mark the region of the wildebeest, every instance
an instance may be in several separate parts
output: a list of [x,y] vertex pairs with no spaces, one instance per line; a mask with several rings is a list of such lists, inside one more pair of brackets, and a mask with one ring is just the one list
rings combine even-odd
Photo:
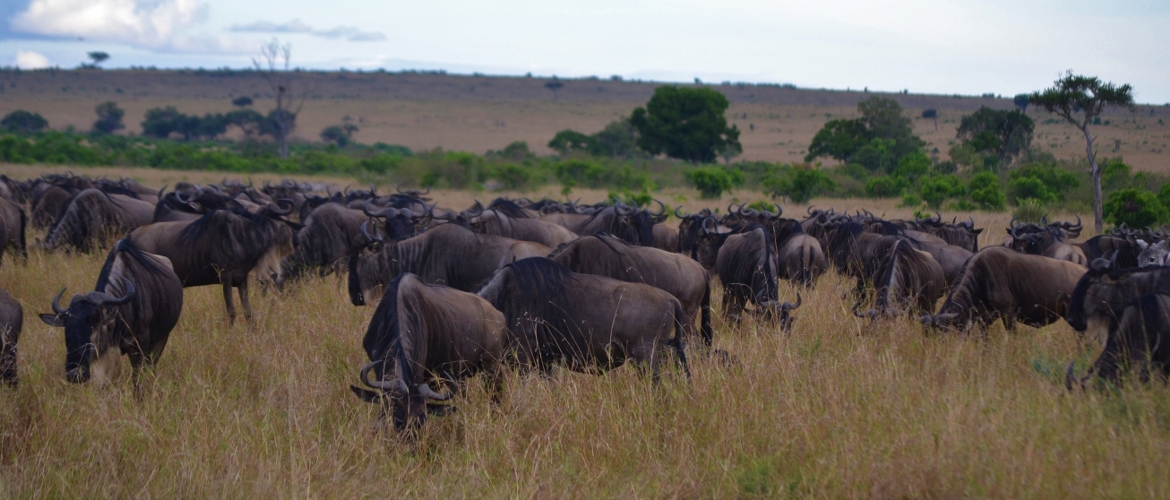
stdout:
[[829,265],[819,241],[810,235],[805,234],[802,226],[799,221],[788,219],[780,219],[772,224],[776,245],[778,264],[778,278],[789,280],[803,285],[810,288]]
[[764,227],[750,226],[738,233],[727,236],[718,251],[715,267],[724,289],[722,302],[724,313],[737,323],[741,320],[742,312],[748,303],[755,303],[759,311],[779,315],[777,319],[783,331],[788,331],[792,323],[790,311],[799,306],[787,302],[778,306],[777,263],[776,251],[773,240]]
[[[355,394],[365,401],[373,401],[389,396],[394,424],[399,430],[421,424],[426,417],[426,400],[447,400],[453,395],[449,393],[440,395],[430,388],[427,382],[432,377],[444,374],[447,382],[454,383],[482,372],[497,391],[500,385],[499,370],[507,340],[505,316],[480,296],[439,285],[429,285],[422,282],[416,274],[404,273],[392,281],[369,323],[363,346],[371,362],[361,369],[360,378],[363,384],[380,392],[351,387]],[[371,371],[376,375],[372,381],[368,375]]]
[[907,238],[899,238],[887,252],[874,277],[874,285],[877,290],[876,307],[863,314],[857,311],[857,305],[854,306],[854,313],[861,317],[896,316],[907,309],[912,313],[929,313],[945,290],[945,277],[941,267],[930,254],[916,249],[915,242]]
[[1023,231],[1016,227],[1007,229],[1012,238],[1012,248],[1021,252],[1034,255],[1041,255],[1059,260],[1067,260],[1084,266],[1088,264],[1086,257],[1080,247],[1067,242],[1063,231],[1055,227],[1045,226],[1039,226],[1035,230]]
[[1170,258],[1170,239],[1161,239],[1152,244],[1149,244],[1141,240],[1135,241],[1141,250],[1137,257],[1138,263],[1138,267],[1146,267],[1163,266],[1167,265]]
[[1070,304],[1065,318],[1075,331],[1086,333],[1090,338],[1103,339],[1121,310],[1127,307],[1141,295],[1152,293],[1170,295],[1170,267],[1155,267],[1118,269],[1115,261],[1100,258],[1093,261],[1089,269],[1077,283],[1070,300]]
[[553,223],[533,218],[518,218],[512,217],[501,211],[488,209],[484,211],[470,223],[470,227],[477,232],[484,234],[497,235],[519,240],[536,242],[549,247],[553,248],[576,239],[578,235],[567,228]]
[[623,281],[647,284],[668,292],[681,302],[687,317],[685,324],[688,332],[693,330],[696,319],[701,318],[700,335],[706,345],[711,345],[712,335],[710,312],[710,286],[708,273],[695,261],[685,256],[655,248],[631,245],[619,239],[606,234],[597,234],[587,237],[583,237],[556,249],[549,258],[574,272],[605,276]]
[[115,241],[137,228],[151,223],[155,206],[150,203],[122,194],[109,194],[97,189],[87,189],[70,198],[56,220],[49,229],[42,245],[45,249],[51,250],[65,245],[83,252],[89,252],[97,247],[104,248],[108,241]]
[[[1121,381],[1123,373],[1131,369],[1136,371],[1140,381],[1148,381],[1152,374],[1158,374],[1163,380],[1170,376],[1170,295],[1147,293],[1140,296],[1123,309],[1109,327],[1104,349],[1091,366],[1085,377],[1077,382],[1082,387],[1087,379],[1095,377],[1116,383]],[[1070,362],[1066,377],[1066,387],[1072,390],[1074,383],[1073,366]]]
[[669,346],[689,378],[683,343],[683,322],[685,318],[681,303],[667,292],[644,284],[624,282],[607,277],[576,273],[546,258],[536,257],[513,262],[501,269],[477,293],[504,314],[511,336],[508,349],[514,350],[517,362],[524,367],[534,367],[547,371],[554,362],[562,361],[574,371],[607,370],[619,367],[629,361],[642,366],[648,365],[656,382],[660,364]]
[[369,219],[362,211],[349,208],[337,203],[330,202],[314,209],[304,220],[303,227],[295,234],[295,250],[283,261],[284,273],[281,282],[287,279],[295,279],[310,270],[317,269],[321,277],[334,273],[345,272],[352,243],[360,234],[360,227]]
[[271,277],[276,283],[283,281],[282,259],[293,251],[293,229],[283,221],[241,210],[214,210],[191,222],[166,222],[154,223],[135,230],[129,237],[134,245],[146,251],[167,257],[171,262],[184,287],[204,286],[222,284],[225,304],[230,321],[234,323],[236,314],[231,294],[232,287],[237,287],[247,320],[253,317],[248,291],[248,276],[254,269],[262,277]]
[[75,295],[66,310],[58,303],[65,290],[61,290],[52,301],[53,314],[41,314],[40,318],[48,325],[65,328],[66,358],[66,379],[73,383],[85,383],[92,377],[101,383],[116,372],[120,354],[129,355],[136,385],[139,370],[156,362],[161,355],[171,331],[179,319],[183,301],[182,285],[166,257],[143,252],[127,239],[117,242],[103,266],[94,290],[84,295]]
[[973,323],[985,328],[1000,318],[1008,331],[1014,330],[1017,321],[1036,327],[1047,325],[1063,317],[1077,283],[1086,272],[1086,268],[1074,263],[1041,256],[1022,254],[1001,246],[992,246],[979,251],[969,260],[957,282],[952,285],[949,295],[937,314],[924,316],[923,321],[937,327],[956,327],[966,331]]
[[27,250],[26,235],[28,218],[23,209],[17,204],[5,199],[0,199],[0,264],[2,264],[3,253],[7,248],[12,247],[19,253],[23,261],[27,262]]
[[155,208],[151,222],[186,221],[196,220],[209,211],[225,209],[243,210],[243,206],[237,201],[212,189],[203,189],[195,185],[189,192],[176,190],[161,197]]
[[586,236],[602,230],[632,244],[644,246],[654,246],[653,226],[666,217],[664,208],[657,213],[619,204],[598,209],[591,214],[557,213],[542,215],[541,220],[564,226],[578,235]]
[[15,386],[18,380],[17,369],[17,347],[22,330],[23,318],[23,309],[21,303],[10,295],[6,290],[0,289],[0,381],[8,385]]
[[1090,263],[1099,258],[1105,258],[1115,260],[1116,268],[1120,269],[1138,267],[1138,256],[1142,249],[1137,243],[1137,239],[1132,237],[1104,234],[1093,237],[1078,245],[1081,249],[1086,259]]
[[464,291],[473,291],[502,266],[512,261],[534,256],[546,256],[553,250],[538,243],[511,239],[499,236],[480,234],[458,224],[442,224],[411,238],[399,241],[387,241],[363,228],[363,236],[357,239],[349,257],[349,292],[352,304],[360,306],[380,296],[380,288],[402,272],[416,273],[424,282],[443,284]]

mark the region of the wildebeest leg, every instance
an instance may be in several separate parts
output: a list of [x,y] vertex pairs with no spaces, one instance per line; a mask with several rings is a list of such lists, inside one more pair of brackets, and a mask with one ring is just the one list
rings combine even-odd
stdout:
[[724,291],[722,303],[724,312],[732,321],[734,326],[740,323],[744,306],[743,301],[735,289],[735,284],[724,288]]
[[243,305],[245,317],[247,321],[251,322],[253,318],[253,313],[249,298],[248,279],[248,275],[245,275],[238,287],[238,291],[242,305]]
[[10,331],[0,331],[0,349],[0,382],[11,387],[15,387],[18,385],[17,364],[17,344],[13,339],[15,334]]
[[142,377],[142,371],[153,366],[153,360],[151,355],[142,353],[139,349],[133,349],[128,353],[132,367],[132,385],[135,398],[137,401],[141,401],[143,397],[141,377]]
[[236,314],[232,296],[232,281],[229,277],[221,276],[221,278],[223,289],[223,295],[229,319],[229,323],[234,325]]

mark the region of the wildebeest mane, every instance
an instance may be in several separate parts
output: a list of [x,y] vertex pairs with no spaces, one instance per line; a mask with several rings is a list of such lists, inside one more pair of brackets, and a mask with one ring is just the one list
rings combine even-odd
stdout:
[[105,262],[102,267],[96,284],[94,290],[102,291],[109,283],[109,276],[114,262],[119,252],[124,252],[138,262],[149,272],[153,274],[159,274],[167,272],[159,266],[155,259],[151,258],[143,251],[131,242],[129,238],[119,240],[109,254]]
[[496,211],[504,214],[512,218],[530,218],[530,214],[513,201],[503,197],[494,199],[488,206],[487,209]]
[[534,257],[520,260],[507,265],[505,269],[511,269],[513,280],[506,293],[497,294],[492,305],[505,314],[509,325],[517,335],[535,334],[535,345],[540,353],[540,358],[546,359],[554,355],[557,333],[573,324],[567,313],[558,302],[568,299],[568,290],[573,278],[571,271],[562,265],[546,258]]
[[[400,355],[401,348],[398,309],[398,289],[406,272],[394,278],[386,288],[382,299],[376,309],[363,340],[363,347],[371,361],[387,360],[392,356]],[[381,375],[381,366],[377,370]]]
[[[252,269],[263,255],[263,251],[271,245],[278,231],[277,223],[265,216],[238,209],[240,210],[214,210],[209,212],[190,224],[180,232],[178,239],[179,245],[190,246],[198,246],[200,241],[207,241],[206,245],[211,248],[211,262],[231,262],[243,269]],[[242,224],[231,223],[216,226],[223,229],[223,234],[210,234],[208,229],[214,220],[233,216],[244,220]]]

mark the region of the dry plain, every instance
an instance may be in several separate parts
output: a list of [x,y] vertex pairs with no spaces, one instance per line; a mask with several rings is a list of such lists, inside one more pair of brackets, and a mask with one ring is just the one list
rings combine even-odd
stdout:
[[[559,80],[564,86],[554,93],[544,86],[550,79],[413,73],[300,72],[293,75],[293,93],[303,98],[296,135],[305,140],[317,140],[319,130],[347,119],[362,129],[356,135],[358,142],[402,144],[416,150],[440,148],[478,153],[500,149],[514,140],[525,140],[538,154],[550,153],[546,145],[556,132],[567,128],[592,133],[646,103],[659,83],[600,79]],[[271,91],[259,74],[250,71],[152,70],[47,70],[39,71],[0,71],[0,116],[18,108],[42,113],[54,128],[88,130],[95,119],[94,105],[112,99],[125,109],[126,133],[141,133],[140,124],[147,109],[171,105],[186,113],[199,114],[230,111],[233,97],[255,97],[255,107],[263,112],[273,107]],[[911,117],[920,117],[924,109],[937,109],[938,121],[915,118],[914,129],[944,160],[961,117],[983,106],[1010,110],[1012,98],[882,93],[786,88],[782,86],[708,82],[729,98],[728,120],[739,127],[744,148],[742,159],[777,162],[801,162],[812,137],[828,119],[856,116],[856,103],[874,95],[896,99]],[[1170,172],[1170,108],[1159,103],[1108,111],[1103,118],[1111,123],[1093,128],[1102,155],[1121,156],[1139,171]],[[1035,144],[1053,152],[1059,158],[1084,158],[1084,142],[1074,128],[1037,109],[1027,111],[1037,122]]]
[[[228,327],[218,288],[187,289],[182,317],[139,402],[133,395],[125,362],[122,377],[105,387],[68,385],[63,379],[64,336],[35,318],[61,286],[76,294],[92,287],[104,256],[32,252],[27,266],[6,259],[0,267],[0,283],[25,305],[25,323],[19,362],[20,388],[0,390],[0,497],[42,497],[421,497],[530,498],[663,497],[1164,497],[1170,494],[1170,390],[1163,384],[1094,393],[1066,393],[1061,383],[1065,363],[1076,359],[1082,368],[1099,350],[1092,342],[1081,342],[1065,323],[1008,333],[996,325],[985,337],[927,333],[909,318],[872,323],[851,316],[844,294],[852,284],[830,272],[805,297],[790,335],[750,320],[735,328],[721,320],[716,302],[716,347],[729,351],[739,362],[727,367],[691,350],[693,381],[671,372],[657,389],[633,370],[623,367],[603,376],[557,372],[551,380],[509,374],[502,403],[494,406],[475,380],[453,415],[429,421],[416,444],[373,430],[377,407],[359,402],[348,390],[364,360],[360,339],[373,308],[350,306],[343,282],[334,277],[307,281],[282,294],[254,292],[255,322]],[[222,175],[135,169],[84,169],[91,175],[126,175],[157,186],[179,180],[218,181]],[[892,218],[911,215],[887,201],[813,200],[813,205],[869,209]],[[1001,238],[1008,214],[972,213],[986,246]],[[435,192],[442,205],[462,207],[485,193]],[[686,201],[687,210],[757,198],[756,193],[733,193],[716,202]],[[58,169],[3,166],[4,174],[22,176]],[[792,300],[797,290],[782,282],[781,298]],[[603,192],[580,191],[585,200],[602,198]],[[803,213],[804,206],[785,206],[788,213]],[[669,190],[661,196],[694,195]]]

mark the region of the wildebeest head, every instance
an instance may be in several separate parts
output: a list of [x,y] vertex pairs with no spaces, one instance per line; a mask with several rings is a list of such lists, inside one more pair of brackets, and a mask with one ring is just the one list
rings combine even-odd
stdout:
[[116,322],[119,318],[120,306],[129,302],[136,293],[133,284],[123,277],[126,292],[120,299],[103,292],[94,291],[84,295],[74,295],[68,309],[63,309],[58,302],[66,290],[64,288],[52,300],[53,314],[40,314],[40,319],[51,326],[65,328],[66,356],[66,379],[72,383],[86,383],[94,374],[100,384],[116,371],[118,358],[121,353],[121,339],[115,337]]
[[[414,350],[421,341],[415,338],[402,338],[415,332],[402,332],[398,289],[405,274],[395,278],[387,287],[386,295],[376,309],[363,340],[363,346],[372,361],[360,370],[359,377],[362,383],[373,391],[352,387],[353,392],[364,401],[388,400],[395,428],[399,430],[419,427],[425,420],[428,400],[444,401],[450,399],[455,391],[453,387],[447,394],[438,394],[423,381],[414,380]],[[370,372],[376,376],[371,379]]]
[[1142,240],[1136,240],[1136,244],[1142,249],[1138,256],[1138,267],[1144,267],[1165,266],[1168,262],[1168,258],[1170,258],[1170,240],[1166,239],[1162,239],[1151,245]]
[[363,213],[370,217],[381,218],[385,220],[384,227],[392,241],[399,241],[410,237],[416,234],[420,220],[429,217],[430,209],[423,213],[417,213],[409,208],[401,208],[389,207],[376,211],[371,210],[371,200],[367,200],[363,206]]
[[776,300],[764,300],[762,296],[766,291],[762,290],[757,295],[758,309],[758,313],[776,320],[780,326],[782,331],[786,333],[790,332],[795,319],[791,314],[792,310],[799,308],[802,302],[802,298],[799,292],[797,292],[797,300],[795,304],[785,301],[782,303]]
[[1088,271],[1078,282],[1072,293],[1065,319],[1077,332],[1085,332],[1091,329],[1098,333],[1109,325],[1097,322],[1101,320],[1116,321],[1116,316],[1124,307],[1143,293],[1163,291],[1170,292],[1170,274],[1163,268],[1116,270],[1116,251],[1110,259],[1098,258],[1091,262]]
[[370,231],[369,222],[361,224],[361,235],[355,237],[350,249],[349,262],[348,289],[352,304],[356,306],[363,306],[369,301],[381,299],[382,291],[377,281],[377,277],[381,275],[381,271],[378,267],[381,260],[377,258],[384,249],[385,241],[375,227],[373,235]]

